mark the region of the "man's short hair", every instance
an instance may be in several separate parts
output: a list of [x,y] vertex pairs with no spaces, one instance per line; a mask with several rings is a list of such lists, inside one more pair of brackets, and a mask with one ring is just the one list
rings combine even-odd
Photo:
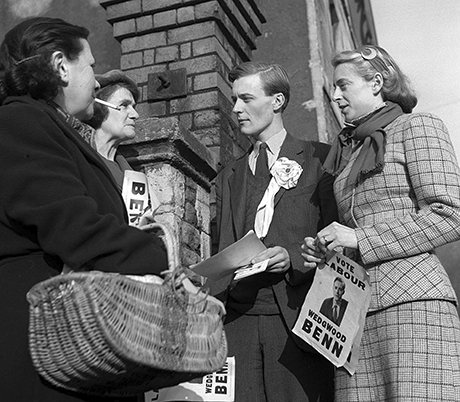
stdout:
[[344,280],[340,277],[336,277],[334,281],[334,283],[336,282],[340,282],[342,284],[342,288],[345,289],[345,284]]
[[262,82],[265,94],[269,96],[279,93],[283,94],[285,98],[285,101],[280,111],[284,111],[288,104],[290,97],[290,87],[288,75],[284,68],[280,65],[276,64],[270,64],[251,62],[245,62],[233,68],[228,75],[229,80],[231,83],[240,78],[251,75],[258,74]]

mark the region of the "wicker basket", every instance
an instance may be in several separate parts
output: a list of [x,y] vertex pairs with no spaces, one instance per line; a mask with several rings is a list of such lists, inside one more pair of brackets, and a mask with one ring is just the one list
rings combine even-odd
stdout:
[[[27,295],[30,306],[29,340],[32,360],[38,373],[51,384],[70,390],[90,394],[117,396],[131,395],[148,390],[174,385],[217,370],[225,363],[227,348],[222,321],[223,309],[215,299],[201,292],[196,294],[186,291],[172,271],[167,275],[163,284],[156,284],[135,280],[120,274],[93,272],[70,273],[51,278],[34,286]],[[171,247],[167,247],[170,255]]]

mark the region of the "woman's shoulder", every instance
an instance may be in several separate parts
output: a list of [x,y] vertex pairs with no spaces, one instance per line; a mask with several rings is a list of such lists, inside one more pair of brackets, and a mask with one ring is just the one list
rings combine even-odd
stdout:
[[0,119],[5,120],[10,122],[15,119],[20,119],[20,121],[35,119],[42,117],[42,118],[47,114],[45,109],[49,109],[49,106],[39,101],[33,99],[27,96],[18,96],[16,97],[10,97],[6,99],[2,106],[0,106]]
[[4,141],[11,141],[16,142],[20,140],[25,140],[32,139],[34,143],[40,138],[44,140],[51,137],[58,138],[62,137],[61,131],[56,124],[56,119],[52,117],[53,109],[45,103],[31,99],[19,99],[27,97],[18,97],[16,98],[9,98],[0,108],[0,133]]
[[428,131],[430,130],[446,132],[447,134],[447,129],[444,123],[437,115],[426,112],[417,112],[413,113],[404,114],[395,119],[386,129],[388,135],[392,135],[400,133],[405,133],[405,137],[409,131],[415,134]]
[[410,126],[415,127],[413,126],[432,125],[440,125],[445,126],[441,119],[437,115],[427,112],[415,112],[413,113],[406,113],[402,115],[395,119],[391,126],[393,127],[406,126],[404,127]]

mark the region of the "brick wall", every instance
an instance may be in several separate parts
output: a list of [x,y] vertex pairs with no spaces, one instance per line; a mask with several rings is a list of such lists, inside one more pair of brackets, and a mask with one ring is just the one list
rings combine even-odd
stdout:
[[[232,116],[231,88],[227,79],[228,72],[236,64],[250,59],[256,37],[261,34],[261,25],[264,21],[258,1],[250,0],[144,0],[114,1],[100,0],[100,4],[106,9],[108,21],[113,24],[114,36],[121,43],[121,69],[127,72],[138,84],[141,89],[142,97],[138,107],[141,117],[163,117],[178,116],[181,126],[197,137],[210,151],[216,164],[224,163],[242,153],[249,145],[247,139],[240,135]],[[148,81],[149,74],[166,72],[186,68],[187,95],[176,98],[156,100],[149,98]]]
[[[141,93],[138,109],[140,116],[136,139],[120,148],[132,166],[147,173],[150,186],[155,189],[163,205],[156,219],[171,225],[180,244],[181,259],[185,266],[209,256],[211,247],[210,223],[214,213],[211,181],[221,165],[238,156],[250,145],[248,139],[240,134],[232,114],[231,87],[227,79],[228,73],[234,65],[250,59],[256,37],[261,34],[261,25],[264,21],[259,0],[100,0],[100,4],[106,9],[107,20],[112,24],[114,37],[120,42],[121,50],[120,66],[139,86]],[[184,70],[184,87],[180,86],[181,76],[171,75]]]

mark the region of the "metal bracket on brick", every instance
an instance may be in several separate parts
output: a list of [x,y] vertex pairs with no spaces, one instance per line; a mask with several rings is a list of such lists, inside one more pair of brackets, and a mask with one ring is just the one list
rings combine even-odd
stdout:
[[147,88],[148,92],[148,100],[166,100],[187,96],[187,76],[186,67],[174,70],[166,70],[162,72],[152,73],[148,74],[148,84]]

